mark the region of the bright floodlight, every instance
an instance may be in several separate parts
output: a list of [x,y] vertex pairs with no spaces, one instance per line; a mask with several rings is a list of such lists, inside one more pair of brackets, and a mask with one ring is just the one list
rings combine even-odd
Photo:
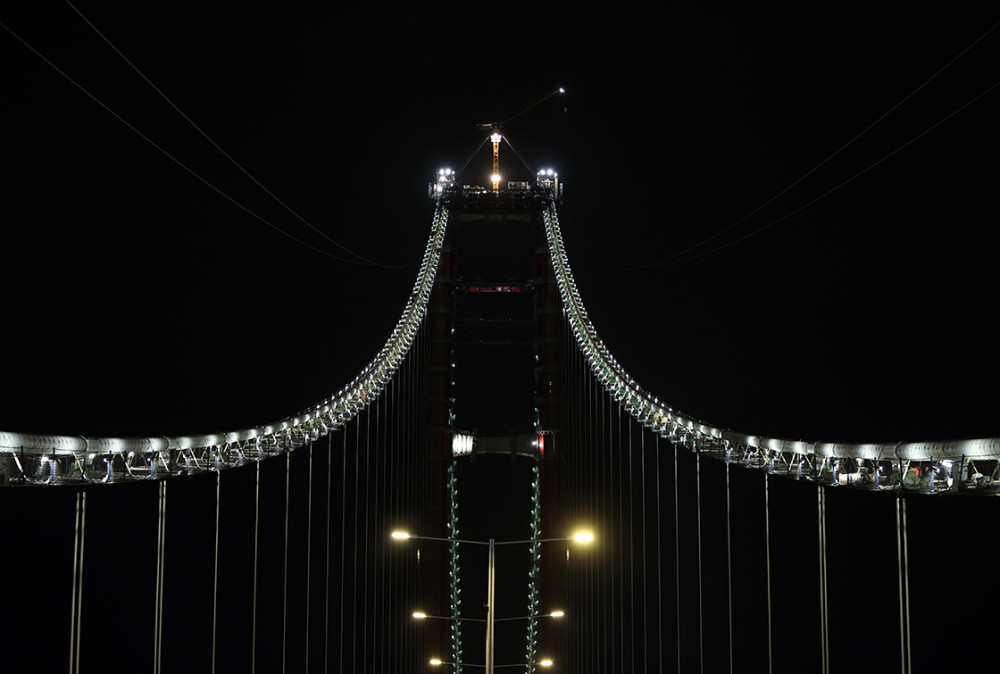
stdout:
[[452,444],[452,451],[454,456],[460,456],[470,454],[472,451],[474,443],[474,439],[472,435],[455,433],[453,437]]
[[594,539],[594,535],[590,532],[586,531],[582,531],[573,535],[573,540],[577,542],[590,542]]
[[553,661],[550,659],[544,659],[539,662],[539,666],[545,667],[549,667],[553,665]]
[[414,612],[413,611],[412,617],[416,619],[425,619],[428,617],[426,613],[418,611]]
[[432,658],[429,662],[430,665],[437,666],[443,664],[441,659],[436,658]]
[[550,617],[562,617],[566,614],[561,610],[557,610],[550,613]]
[[493,174],[490,179],[494,182],[498,182],[501,180],[501,176],[498,174]]
[[403,539],[409,539],[411,535],[407,532],[401,531],[394,531],[391,533],[391,537],[398,540]]

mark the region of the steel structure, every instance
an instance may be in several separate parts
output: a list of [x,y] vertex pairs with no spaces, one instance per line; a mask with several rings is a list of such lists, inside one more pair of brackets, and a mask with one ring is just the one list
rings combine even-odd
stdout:
[[[248,652],[251,672],[259,658],[372,671],[404,665],[403,657],[433,649],[434,663],[467,667],[463,614],[458,462],[499,456],[532,461],[528,553],[525,671],[554,664],[548,656],[570,629],[537,621],[565,593],[577,643],[563,651],[571,671],[652,671],[652,661],[676,657],[678,670],[711,670],[727,650],[730,669],[744,656],[769,670],[781,669],[781,638],[802,616],[788,606],[801,606],[817,620],[809,656],[823,673],[851,661],[837,646],[869,612],[847,619],[837,589],[850,582],[858,550],[882,560],[858,572],[876,574],[884,603],[871,628],[887,630],[901,672],[918,670],[920,641],[935,629],[910,598],[941,571],[950,581],[984,560],[954,557],[960,527],[949,508],[968,516],[972,502],[994,504],[1000,463],[1000,438],[883,444],[792,440],[754,436],[705,423],[674,409],[636,383],[604,345],[587,313],[570,267],[559,224],[560,183],[552,172],[541,172],[531,187],[492,191],[459,187],[451,171],[442,171],[430,191],[436,206],[422,265],[399,323],[372,362],[343,389],[299,414],[259,427],[215,434],[171,437],[93,438],[0,432],[0,492],[20,522],[41,505],[52,509],[54,555],[41,544],[18,548],[60,579],[64,555],[71,579],[57,596],[68,596],[70,672],[96,661],[92,594],[108,561],[90,539],[126,546],[144,531],[151,572],[154,673],[183,654],[168,633],[181,614],[169,589],[190,567],[211,590],[211,657],[215,672],[217,639],[226,644],[226,624],[246,620],[225,580],[252,553],[252,619]],[[455,297],[516,297],[533,298],[533,320],[535,338],[534,432],[479,436],[455,426],[454,371]],[[468,285],[453,278],[454,226],[484,218],[521,223],[534,235],[533,279]],[[394,558],[382,550],[383,528],[404,515],[451,545],[443,552],[417,548],[415,558]],[[453,621],[449,628],[417,639],[384,616],[425,592],[431,613]],[[600,522],[601,558],[564,549],[543,556],[541,542],[560,541],[572,522],[586,519]],[[490,540],[486,670],[508,666],[494,661],[496,609],[493,544]],[[190,535],[201,536],[201,553],[213,548],[211,571],[181,544]],[[378,641],[385,629],[403,644],[399,652],[386,652]],[[331,596],[332,571],[339,572],[339,616]],[[134,511],[123,537],[107,529]],[[7,573],[33,560],[6,556]],[[808,604],[795,583],[816,583]],[[325,594],[322,615],[312,597],[321,585]],[[968,498],[936,498],[965,491]]]
[[[540,174],[537,191],[516,195],[516,199],[536,201],[543,212],[549,254],[556,276],[562,305],[579,346],[602,385],[639,422],[665,438],[731,462],[757,466],[770,472],[834,484],[871,488],[925,491],[995,488],[1000,455],[1000,437],[944,441],[910,441],[891,444],[793,440],[752,435],[704,423],[674,409],[635,382],[604,345],[588,317],[570,267],[560,231],[553,183]],[[334,395],[291,417],[253,428],[203,435],[131,438],[63,436],[0,431],[0,459],[9,465],[7,480],[37,484],[104,482],[229,468],[276,455],[323,436],[341,426],[382,391],[407,352],[427,309],[449,217],[451,200],[480,201],[486,196],[448,183],[435,193],[438,205],[421,267],[403,314],[385,346],[358,376]]]

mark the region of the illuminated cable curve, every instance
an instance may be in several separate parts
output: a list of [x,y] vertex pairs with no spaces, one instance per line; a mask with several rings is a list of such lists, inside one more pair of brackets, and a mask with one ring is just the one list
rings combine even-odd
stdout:
[[551,260],[568,322],[592,371],[605,389],[639,422],[655,432],[691,448],[706,444],[744,451],[748,449],[797,456],[825,459],[840,458],[864,461],[895,460],[901,461],[994,458],[1000,455],[1000,438],[988,438],[945,441],[886,443],[851,443],[811,442],[763,437],[736,432],[698,422],[693,418],[677,412],[646,391],[623,369],[600,339],[586,312],[575,283],[564,248],[554,201],[550,202],[542,209]]
[[[423,262],[403,314],[382,350],[358,376],[334,395],[295,416],[269,425],[225,433],[194,436],[132,438],[91,438],[0,432],[0,451],[44,461],[48,457],[72,457],[85,473],[86,462],[98,457],[144,455],[151,476],[168,467],[165,454],[190,466],[223,468],[295,448],[341,427],[381,393],[406,354],[427,311],[450,214],[445,200],[439,197]],[[750,461],[783,459],[790,465],[797,459],[813,461],[841,460],[885,462],[941,461],[1000,457],[1000,438],[898,443],[837,443],[779,439],[746,434],[699,422],[695,418],[679,413],[639,386],[608,350],[588,317],[569,266],[559,227],[555,201],[551,198],[542,209],[549,252],[567,321],[592,372],[605,390],[636,420],[659,435],[692,449],[710,447],[728,454],[734,452]],[[54,469],[51,478],[40,481],[57,482]]]
[[373,360],[346,386],[333,395],[297,415],[263,426],[222,433],[189,436],[124,438],[67,436],[0,432],[0,453],[12,453],[17,461],[25,455],[37,458],[72,457],[83,468],[88,461],[121,455],[130,459],[136,454],[148,457],[151,475],[155,477],[157,464],[167,468],[163,453],[184,455],[186,464],[194,461],[195,466],[212,461],[217,469],[240,465],[246,461],[273,455],[317,439],[341,427],[379,396],[398,368],[412,345],[427,309],[436,276],[449,215],[447,207],[440,203],[435,210],[431,232],[419,273],[401,317],[386,343]]

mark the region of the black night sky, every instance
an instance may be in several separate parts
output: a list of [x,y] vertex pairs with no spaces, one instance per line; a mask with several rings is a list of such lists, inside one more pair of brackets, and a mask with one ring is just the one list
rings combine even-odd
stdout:
[[[324,251],[339,252],[253,183],[131,69],[67,3],[2,12],[2,261],[3,332],[1,430],[82,435],[165,435],[221,431],[269,423],[304,409],[346,384],[381,348],[406,302],[426,239],[432,208],[425,190],[439,167],[459,167],[484,137],[477,124],[509,118],[527,103],[561,85],[567,89],[513,121],[505,130],[515,149],[533,168],[554,167],[566,184],[561,226],[580,291],[602,339],[639,384],[689,415],[723,427],[778,437],[847,441],[963,438],[1000,434],[996,411],[996,246],[1000,89],[1000,28],[951,62],[1000,20],[995,7],[891,9],[789,6],[735,10],[695,3],[645,12],[588,13],[560,5],[469,14],[461,7],[410,12],[315,9],[315,3],[79,3],[75,6],[205,133],[274,194],[327,236],[381,265],[343,263],[296,243],[232,203],[141,138],[20,42],[11,31],[188,169],[274,226]],[[484,150],[467,165],[461,182],[486,183],[490,159]],[[500,156],[506,180],[531,176],[506,146]]]

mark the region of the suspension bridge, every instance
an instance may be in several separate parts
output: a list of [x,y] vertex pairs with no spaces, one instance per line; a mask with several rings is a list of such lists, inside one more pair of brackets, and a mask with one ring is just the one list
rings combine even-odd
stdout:
[[[340,390],[295,416],[246,430],[174,437],[80,437],[0,432],[0,500],[7,524],[4,548],[5,671],[384,672],[539,670],[570,672],[733,672],[958,671],[995,662],[995,565],[988,546],[994,535],[1000,438],[885,444],[854,444],[761,437],[711,425],[678,411],[639,385],[601,342],[573,278],[559,222],[561,183],[551,171],[500,190],[461,185],[445,170],[431,186],[433,224],[417,277],[399,322],[370,364]],[[571,540],[580,528],[594,533],[590,544]]]

